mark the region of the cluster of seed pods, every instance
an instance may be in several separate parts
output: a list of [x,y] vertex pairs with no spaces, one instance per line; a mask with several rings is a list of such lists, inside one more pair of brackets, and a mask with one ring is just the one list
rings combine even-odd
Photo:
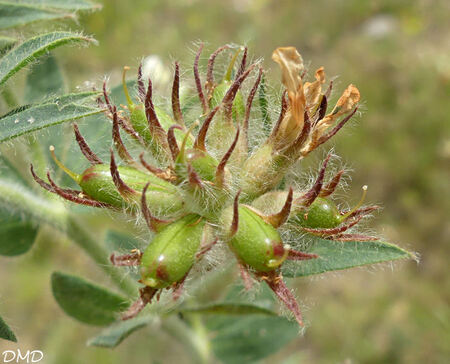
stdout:
[[[180,103],[180,69],[176,62],[171,101],[172,115],[154,104],[151,79],[146,88],[139,66],[137,103],[133,101],[126,86],[124,69],[124,90],[128,105],[120,110],[111,103],[105,83],[103,87],[103,99],[98,102],[112,122],[112,140],[117,153],[125,165],[118,166],[112,148],[109,163],[102,161],[88,145],[77,126],[73,124],[76,141],[91,166],[79,175],[70,171],[57,158],[52,147],[50,149],[56,163],[80,186],[81,191],[59,187],[47,172],[47,183],[30,168],[34,179],[45,189],[75,203],[94,207],[121,210],[136,217],[140,211],[154,236],[143,253],[136,250],[124,255],[111,255],[111,262],[117,266],[140,266],[140,298],[122,315],[123,320],[134,317],[164,289],[172,289],[175,300],[179,297],[185,280],[194,265],[216,244],[225,244],[235,256],[246,288],[250,289],[253,279],[263,280],[294,315],[299,324],[303,324],[298,302],[283,281],[280,268],[286,260],[321,259],[317,255],[298,251],[283,242],[279,232],[281,228],[297,229],[305,233],[340,241],[376,239],[365,235],[345,232],[378,206],[361,207],[365,193],[359,204],[349,211],[340,211],[329,197],[339,184],[343,171],[339,171],[325,184],[325,172],[331,155],[326,158],[312,187],[308,191],[278,190],[279,183],[297,160],[304,157],[333,136],[355,114],[360,92],[350,84],[331,112],[326,114],[332,84],[322,93],[325,76],[323,68],[317,69],[314,82],[302,82],[305,74],[301,57],[293,47],[277,48],[272,57],[281,67],[283,84],[287,90],[282,95],[280,116],[263,144],[250,148],[248,133],[252,106],[258,90],[262,86],[263,70],[257,63],[247,66],[247,48],[243,49],[240,63],[235,66],[241,50],[235,51],[223,80],[217,84],[214,79],[214,63],[220,53],[234,50],[231,46],[222,46],[209,56],[205,83],[202,84],[198,65],[203,46],[199,47],[194,63],[193,76],[201,111],[197,121],[186,123]],[[132,140],[143,148],[138,161],[131,155],[121,136],[121,131],[129,134]],[[245,102],[243,84],[254,70],[256,75]],[[145,152],[153,156],[154,166],[144,159]],[[265,213],[267,205],[276,212]]]

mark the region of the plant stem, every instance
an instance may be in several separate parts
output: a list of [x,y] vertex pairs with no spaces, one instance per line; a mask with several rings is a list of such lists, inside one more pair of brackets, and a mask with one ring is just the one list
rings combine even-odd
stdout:
[[16,211],[28,219],[47,224],[58,230],[65,232],[68,212],[64,206],[58,202],[50,202],[41,197],[35,195],[30,191],[22,187],[0,179],[0,203],[6,204],[13,214]]

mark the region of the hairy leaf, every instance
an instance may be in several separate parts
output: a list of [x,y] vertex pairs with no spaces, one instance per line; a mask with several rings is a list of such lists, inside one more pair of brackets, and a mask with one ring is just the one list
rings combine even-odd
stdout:
[[254,315],[245,317],[226,317],[218,316],[213,319],[207,321],[207,326],[210,331],[213,338],[211,343],[214,353],[219,360],[224,363],[247,363],[252,362],[273,354],[279,350],[296,336],[298,332],[298,325],[295,323],[285,318],[276,316],[272,317],[265,315]]
[[248,316],[242,316],[222,314],[208,317],[205,321],[207,327],[210,331],[212,349],[217,358],[224,363],[248,363],[256,361],[273,354],[279,350],[290,341],[296,337],[299,332],[298,325],[284,317],[276,316],[271,308],[277,305],[273,294],[266,284],[262,284],[256,296],[252,296],[250,303],[242,285],[234,285],[225,298],[224,305],[233,305],[237,303],[243,306],[250,306],[257,307],[260,313],[255,312]]
[[4,115],[0,116],[0,120],[4,119],[13,115],[15,115],[30,108],[50,104],[54,104],[61,108],[62,108],[72,103],[83,105],[87,105],[91,99],[98,95],[98,92],[83,92],[79,93],[72,93],[56,97],[50,98],[38,104],[28,104],[22,105],[16,108],[11,110]]
[[99,335],[95,337],[90,339],[86,344],[90,346],[106,347],[111,348],[115,347],[120,344],[123,340],[135,331],[142,328],[146,326],[151,322],[151,318],[147,316],[141,316],[126,321],[122,321],[114,324],[102,331]]
[[51,54],[40,62],[34,64],[27,76],[25,91],[25,103],[34,103],[45,99],[52,95],[55,96],[61,94],[64,90],[64,79],[60,69],[55,59]]
[[9,327],[2,318],[0,315],[0,338],[3,339],[15,342],[17,342],[17,339],[15,335]]
[[93,284],[81,278],[58,272],[54,272],[51,279],[53,295],[60,306],[66,314],[78,320],[87,324],[101,326],[107,325],[117,320],[119,312],[123,311],[128,307],[129,303],[125,298],[102,287]]
[[0,173],[1,179],[5,180],[9,180],[12,181],[17,184],[27,185],[28,182],[26,180],[23,176],[19,171],[3,153],[3,150],[0,150]]
[[49,100],[49,103],[55,103],[59,106],[61,107],[74,103],[84,105],[87,101],[95,99],[99,94],[99,92],[95,91],[86,91],[82,92],[76,93],[71,93],[53,98]]
[[[27,76],[24,94],[24,101],[28,103],[36,103],[62,94],[65,90],[64,78],[62,73],[54,56],[51,54],[41,58],[38,62],[34,63]],[[45,175],[45,167],[49,165],[49,154],[44,152],[51,144],[58,147],[67,143],[66,136],[59,133],[56,136],[49,133],[42,133],[38,137],[29,143],[30,148],[30,158],[35,164],[36,171],[41,175]],[[57,100],[61,106],[60,96]]]
[[4,36],[0,36],[0,55],[14,45],[17,41],[17,39],[15,38]]
[[58,31],[40,35],[29,39],[17,46],[7,53],[4,57],[0,59],[0,85],[4,84],[8,79],[28,64],[40,56],[53,49],[60,46],[73,43],[85,43],[94,42],[94,39],[71,32]]
[[225,302],[223,303],[216,303],[195,307],[186,307],[179,310],[179,312],[185,313],[208,314],[240,315],[257,314],[267,315],[272,316],[278,315],[273,311],[263,307],[252,304],[249,304],[237,302]]
[[412,254],[394,245],[385,242],[377,241],[358,242],[354,241],[346,242],[341,242],[322,239],[317,239],[306,252],[318,254],[320,258],[303,261],[287,261],[283,266],[282,270],[285,277],[296,277],[312,275],[330,271],[341,270],[359,266],[406,258],[413,258]]
[[0,1],[0,29],[12,28],[13,27],[22,26],[33,22],[45,20],[51,20],[61,18],[66,18],[72,16],[70,14],[59,12],[51,9],[47,9],[21,3],[5,1]]
[[87,0],[21,0],[21,3],[29,3],[45,8],[59,9],[74,10],[92,10],[101,8],[100,4],[93,3]]
[[65,122],[81,118],[101,112],[97,107],[91,106],[84,102],[93,93],[83,93],[79,94],[69,94],[55,99],[50,103],[36,105],[29,107],[24,110],[18,109],[18,112],[9,113],[7,116],[0,118],[0,142],[6,141],[34,131]]
[[23,254],[30,249],[34,242],[38,231],[38,227],[30,221],[11,213],[4,208],[0,207],[0,255],[7,256],[15,256]]

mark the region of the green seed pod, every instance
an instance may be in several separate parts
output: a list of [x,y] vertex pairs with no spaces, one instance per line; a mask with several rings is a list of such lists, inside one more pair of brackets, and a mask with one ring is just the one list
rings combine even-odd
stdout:
[[201,244],[202,237],[205,221],[195,214],[189,214],[166,226],[159,231],[149,245],[143,254],[140,269],[142,278],[141,282],[150,287],[157,289],[162,289],[182,280],[188,273],[195,261],[197,253]]
[[[299,206],[294,206],[291,211],[290,217],[290,221],[302,227],[311,228],[332,228],[338,226],[343,220],[341,215],[335,203],[329,199],[317,197],[309,207]],[[252,202],[252,206],[265,213],[271,213],[280,209],[286,199],[287,193],[286,191],[271,191],[261,196]],[[298,192],[294,194],[294,200],[300,197],[303,194]]]
[[214,181],[215,177],[216,170],[219,163],[216,159],[206,152],[199,149],[189,149],[179,155],[175,168],[177,175],[185,177],[187,176],[186,165],[190,164],[201,179],[212,182]]
[[[146,197],[149,205],[156,211],[162,211],[165,213],[170,213],[178,211],[182,208],[183,204],[178,194],[176,186],[153,175],[142,172],[134,168],[121,165],[118,169],[121,178],[129,187],[138,192],[142,192],[146,183],[150,182],[150,187],[147,191]],[[78,182],[84,193],[97,201],[104,202],[116,207],[124,207],[131,206],[139,200],[139,196],[130,196],[130,199],[124,199],[113,182],[109,165],[103,164],[98,164],[90,167],[81,174]]]
[[[229,246],[239,259],[245,264],[259,272],[267,272],[272,271],[278,267],[284,262],[288,255],[289,250],[285,247],[277,230],[271,225],[267,223],[254,211],[249,207],[241,204],[238,209],[238,226],[236,231],[229,241]],[[230,226],[229,219],[230,221],[231,210],[228,210],[225,215],[225,219],[228,223],[224,226]]]
[[136,132],[140,134],[146,143],[151,144],[152,140],[152,136],[151,136],[147,119],[145,114],[144,105],[142,104],[134,105],[136,104],[128,104],[128,108],[130,113],[130,122]]
[[[210,96],[209,103],[210,108],[213,109],[219,105],[223,102],[225,96],[233,84],[234,81],[231,80],[236,60],[242,49],[240,47],[235,53],[230,62],[227,70],[221,82],[217,85],[215,85]],[[245,104],[243,96],[240,90],[237,90],[232,105],[232,116],[234,120],[236,120],[243,117],[245,113]],[[244,56],[242,60],[245,65],[246,55],[246,50]],[[239,75],[235,76],[238,77]]]
[[293,211],[291,218],[295,216],[296,217],[292,220],[302,227],[313,228],[332,228],[338,226],[342,221],[342,217],[335,203],[328,199],[317,197],[309,207],[305,208],[301,208]]
[[[175,170],[179,179],[190,179],[189,174],[195,172],[196,178],[200,181],[204,181],[216,183],[221,187],[225,181],[230,181],[231,176],[226,165],[236,145],[237,139],[233,142],[229,149],[225,154],[219,163],[214,157],[209,154],[204,145],[204,141],[194,148],[186,149],[187,143],[186,143],[190,135],[190,131],[195,124],[190,129],[183,140],[181,147],[175,160]],[[237,138],[239,137],[239,132],[236,137]],[[191,172],[189,170],[191,168]]]
[[[175,169],[177,176],[182,179],[190,182],[183,186],[184,193],[183,197],[190,210],[209,218],[215,219],[217,212],[221,210],[226,202],[229,198],[226,188],[218,184],[217,175],[217,168],[219,164],[216,159],[209,155],[208,153],[198,149],[191,149],[186,151],[185,158],[185,163],[176,163]],[[231,174],[225,166],[223,171],[224,181],[228,182],[231,181]]]

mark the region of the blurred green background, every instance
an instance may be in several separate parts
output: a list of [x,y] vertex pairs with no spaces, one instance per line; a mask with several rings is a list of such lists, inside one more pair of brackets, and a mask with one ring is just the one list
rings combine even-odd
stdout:
[[[449,169],[450,161],[450,2],[425,0],[344,1],[194,0],[154,0],[142,1],[104,0],[102,11],[81,16],[79,26],[99,40],[99,45],[81,49],[70,48],[56,52],[72,89],[88,80],[97,83],[107,74],[117,81],[123,65],[136,66],[142,57],[156,53],[168,67],[175,58],[181,60],[186,72],[191,72],[193,41],[205,41],[211,50],[225,43],[247,44],[252,55],[265,58],[264,64],[275,84],[279,84],[279,70],[269,58],[274,48],[285,45],[296,46],[309,66],[309,74],[323,64],[329,77],[338,76],[335,85],[337,95],[351,82],[361,90],[364,112],[334,139],[335,150],[353,170],[349,191],[355,200],[362,184],[369,184],[369,201],[382,203],[384,209],[369,225],[387,239],[420,254],[420,265],[412,261],[371,267],[299,280],[297,294],[310,325],[304,335],[264,362],[272,363],[448,363],[450,356],[450,282],[448,272],[450,229]],[[1,260],[2,293],[0,300],[5,319],[21,333],[21,348],[38,349],[46,353],[45,363],[184,363],[183,352],[163,334],[156,336],[141,331],[113,350],[85,347],[85,340],[97,330],[83,326],[64,315],[51,296],[49,277],[52,271],[60,269],[95,279],[100,273],[78,249],[43,233],[31,252],[21,258]],[[326,148],[304,163],[306,169],[317,165]]]

